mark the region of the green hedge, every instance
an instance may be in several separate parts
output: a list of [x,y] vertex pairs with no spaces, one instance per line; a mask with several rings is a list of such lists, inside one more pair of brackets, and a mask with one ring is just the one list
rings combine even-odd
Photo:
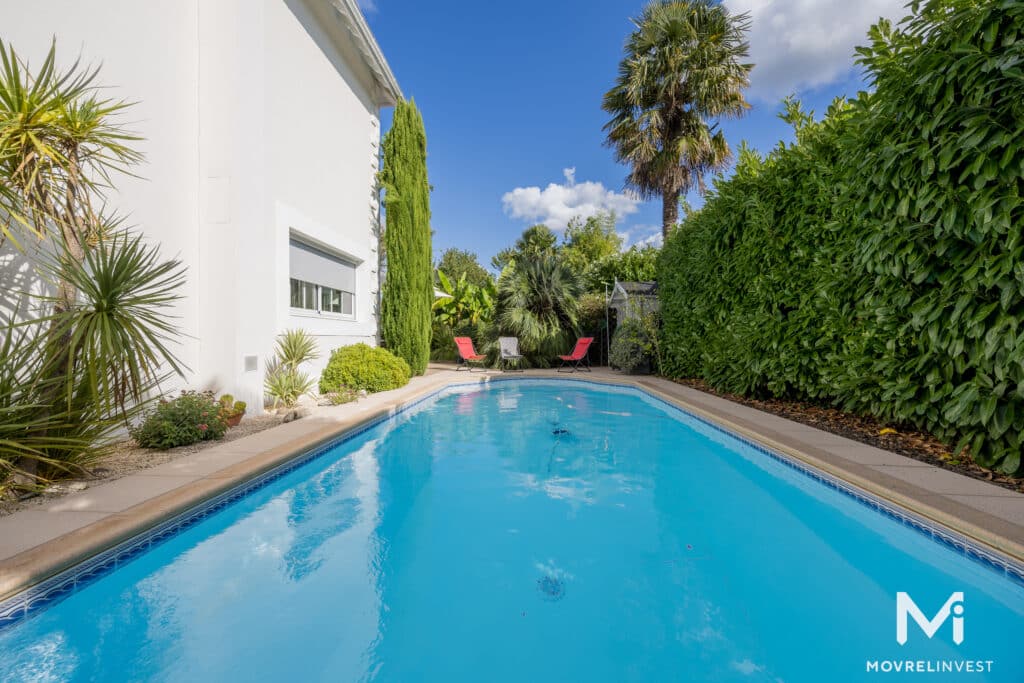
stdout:
[[360,343],[335,349],[332,353],[320,379],[319,388],[322,394],[327,394],[355,390],[365,390],[370,393],[395,389],[409,383],[411,372],[407,362],[385,349]]
[[1024,421],[1024,284],[1024,180],[1024,4],[945,0],[923,3],[915,16],[896,30],[884,21],[870,31],[871,47],[857,49],[875,88],[848,103],[836,103],[821,122],[814,123],[790,105],[786,116],[798,129],[795,144],[779,146],[764,159],[742,149],[734,177],[719,181],[702,209],[691,215],[669,239],[659,260],[659,289],[662,300],[664,373],[675,376],[703,377],[718,388],[745,394],[828,400],[846,409],[920,426],[951,442],[969,446],[979,464],[1019,473]]

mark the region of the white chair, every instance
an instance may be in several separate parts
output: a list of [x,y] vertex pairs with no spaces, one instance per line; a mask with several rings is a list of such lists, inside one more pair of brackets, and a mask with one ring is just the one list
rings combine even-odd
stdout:
[[518,338],[514,337],[499,337],[500,364],[504,372],[508,372],[512,366],[518,371],[523,371],[522,364],[523,357],[519,350],[519,345]]

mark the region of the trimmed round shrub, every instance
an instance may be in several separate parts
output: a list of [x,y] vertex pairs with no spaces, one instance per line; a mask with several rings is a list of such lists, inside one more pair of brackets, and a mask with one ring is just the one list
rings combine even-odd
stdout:
[[329,394],[346,390],[365,390],[370,393],[400,388],[409,382],[411,371],[407,362],[385,349],[360,343],[335,349],[322,373],[319,385],[322,394]]
[[129,430],[132,437],[141,447],[164,450],[203,441],[221,439],[227,430],[227,425],[221,414],[221,404],[215,400],[212,393],[183,391],[179,397],[169,400],[163,399],[151,410],[147,413],[139,425]]
[[610,365],[627,373],[648,372],[652,369],[653,362],[652,353],[653,345],[648,333],[639,321],[628,319],[621,322],[617,327],[612,338],[609,356]]

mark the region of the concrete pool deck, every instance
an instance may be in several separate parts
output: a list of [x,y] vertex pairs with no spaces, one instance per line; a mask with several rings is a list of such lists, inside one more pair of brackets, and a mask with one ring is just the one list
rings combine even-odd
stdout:
[[402,389],[375,394],[352,404],[320,408],[312,416],[193,453],[163,464],[0,518],[0,601],[11,596],[288,461],[298,455],[381,416],[392,415],[402,407],[452,384],[508,378],[536,377],[591,380],[604,383],[638,387],[704,419],[845,482],[1019,560],[1024,560],[1024,495],[723,399],[660,378],[625,375],[604,369],[570,375],[549,370],[530,370],[523,373],[459,372],[433,365],[431,370]]

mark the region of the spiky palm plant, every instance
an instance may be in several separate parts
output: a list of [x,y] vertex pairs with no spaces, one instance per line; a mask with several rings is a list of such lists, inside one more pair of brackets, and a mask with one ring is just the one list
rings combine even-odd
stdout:
[[618,160],[630,166],[626,184],[643,198],[661,197],[663,204],[663,233],[666,237],[677,221],[681,195],[697,186],[703,191],[703,174],[724,167],[730,159],[730,149],[715,120],[720,117],[741,115],[749,106],[743,95],[752,65],[742,62],[750,50],[745,38],[750,22],[747,14],[733,15],[717,0],[653,0],[645,9],[627,43],[615,85],[604,97],[603,108],[612,117],[603,129],[607,132],[606,144],[614,148]]
[[[122,426],[147,405],[147,399],[167,376],[182,369],[170,346],[176,332],[165,310],[178,299],[176,292],[185,274],[179,262],[161,260],[156,249],[145,245],[137,236],[121,233],[100,242],[80,262],[64,255],[40,260],[36,265],[42,279],[74,282],[78,294],[72,307],[43,316],[5,320],[0,345],[0,493],[7,487],[32,489],[57,472],[80,470],[105,453]],[[52,309],[53,297],[38,296],[29,310]]]
[[99,70],[83,68],[77,60],[67,70],[59,71],[56,65],[56,47],[54,43],[39,68],[33,73],[11,46],[0,43],[0,172],[6,184],[6,201],[0,206],[6,214],[1,226],[5,237],[17,239],[11,224],[18,223],[42,237],[47,229],[55,231],[64,240],[73,256],[82,257],[86,245],[97,238],[97,230],[105,224],[94,206],[111,186],[111,175],[116,172],[127,173],[143,156],[130,145],[140,139],[118,125],[116,119],[131,103],[102,97],[93,82]]
[[[34,266],[35,274],[52,285],[53,296],[26,296],[7,312],[0,356],[0,487],[33,488],[54,470],[89,461],[105,448],[116,429],[143,407],[164,376],[183,371],[171,348],[176,333],[165,313],[184,277],[179,263],[161,260],[157,251],[121,230],[118,219],[101,210],[114,173],[127,172],[143,158],[130,144],[139,139],[118,125],[118,115],[130,104],[105,98],[94,81],[99,70],[82,68],[77,61],[64,71],[57,69],[55,44],[37,70],[31,71],[10,46],[0,42],[0,239],[12,242]],[[25,239],[46,241],[40,248],[30,248]]]
[[301,329],[293,329],[285,331],[279,335],[276,341],[276,350],[277,356],[283,364],[294,368],[318,358],[319,354],[316,339],[305,330]]
[[566,353],[578,330],[579,298],[582,293],[582,286],[576,274],[555,256],[546,255],[528,259],[515,260],[502,276],[498,284],[496,323],[499,334],[519,337],[521,351],[531,364],[538,367],[548,367],[558,354]]

